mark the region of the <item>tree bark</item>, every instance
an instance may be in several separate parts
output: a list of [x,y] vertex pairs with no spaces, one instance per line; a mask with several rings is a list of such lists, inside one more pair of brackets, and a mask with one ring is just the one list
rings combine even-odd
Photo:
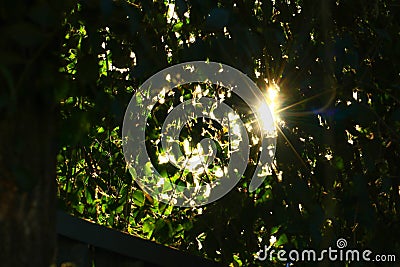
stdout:
[[0,4],[0,32],[1,36],[0,47],[0,207],[0,265],[10,267],[32,266],[36,267],[51,266],[55,261],[56,235],[55,224],[56,182],[56,147],[55,143],[56,115],[56,101],[54,96],[58,86],[61,82],[59,78],[59,43],[57,39],[61,32],[61,10],[55,10],[51,2],[39,1],[14,0]]
[[18,107],[20,111],[10,114],[8,118],[1,121],[0,130],[2,134],[0,150],[0,241],[0,261],[2,266],[50,266],[54,261],[56,240],[55,221],[55,158],[54,149],[50,141],[54,139],[54,111],[46,109],[41,110],[34,104],[27,103],[22,107]]

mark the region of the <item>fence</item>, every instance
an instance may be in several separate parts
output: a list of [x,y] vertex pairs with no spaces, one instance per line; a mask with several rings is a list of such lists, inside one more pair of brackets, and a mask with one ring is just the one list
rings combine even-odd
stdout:
[[221,265],[203,258],[197,257],[172,248],[167,247],[99,225],[77,218],[59,210],[57,217],[58,247],[57,266],[64,267],[104,267],[108,266],[117,267],[185,267],[217,267]]

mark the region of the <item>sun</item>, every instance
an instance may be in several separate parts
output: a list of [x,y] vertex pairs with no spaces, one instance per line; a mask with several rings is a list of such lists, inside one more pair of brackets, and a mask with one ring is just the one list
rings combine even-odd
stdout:
[[[261,124],[264,131],[271,132],[275,131],[277,124],[280,124],[282,121],[280,117],[279,118],[280,100],[279,95],[280,91],[280,87],[275,82],[271,82],[264,93],[265,98],[259,105],[257,110],[260,117]],[[271,117],[272,114],[272,119]]]
[[267,101],[273,117],[275,122],[281,121],[280,120],[279,114],[280,102],[279,94],[280,92],[280,87],[275,82],[271,82],[273,83],[267,87]]

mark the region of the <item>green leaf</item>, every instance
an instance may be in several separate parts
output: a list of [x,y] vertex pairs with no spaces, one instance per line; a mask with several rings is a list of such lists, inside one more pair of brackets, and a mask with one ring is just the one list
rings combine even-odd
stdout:
[[280,246],[288,243],[288,239],[286,234],[284,234],[280,235],[280,236],[276,242],[276,246],[278,247]]
[[124,209],[124,205],[121,205],[117,207],[116,212],[118,214],[122,213],[122,212]]
[[335,159],[335,165],[337,169],[342,170],[343,170],[344,166],[344,162],[342,157],[338,156],[336,156]]
[[135,190],[133,194],[133,201],[137,206],[142,207],[144,205],[145,199],[144,195],[142,190],[138,189],[139,190]]
[[277,226],[275,226],[271,228],[271,235],[273,235],[278,232],[278,230],[282,227],[279,225]]
[[147,217],[143,223],[142,230],[145,234],[147,234],[148,237],[150,237],[153,232],[155,227],[154,224],[154,218],[148,217],[148,219]]
[[173,27],[173,31],[175,32],[179,32],[181,29],[183,25],[183,22],[180,22],[176,23]]
[[88,204],[92,204],[93,202],[92,193],[91,195],[91,190],[87,190],[89,189],[85,190],[85,196],[87,203]]
[[81,204],[75,206],[76,211],[77,211],[81,214],[83,214],[85,207],[83,203],[79,203]]

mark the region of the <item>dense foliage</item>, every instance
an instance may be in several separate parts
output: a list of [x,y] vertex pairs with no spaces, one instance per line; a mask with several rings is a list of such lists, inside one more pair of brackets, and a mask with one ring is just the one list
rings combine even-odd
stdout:
[[[212,0],[138,1],[128,0],[78,1],[64,13],[60,72],[67,76],[56,84],[61,115],[57,172],[59,202],[64,209],[77,216],[170,246],[235,266],[259,265],[254,253],[275,238],[274,247],[323,249],[333,245],[338,238],[346,238],[352,248],[368,248],[377,253],[397,253],[400,249],[400,175],[399,160],[400,142],[400,7],[397,2],[386,0],[360,1],[321,1],[299,0],[288,1]],[[244,72],[264,90],[274,82],[280,86],[279,133],[274,171],[259,189],[252,193],[247,190],[250,170],[235,189],[219,201],[201,208],[178,208],[159,203],[142,192],[126,169],[121,142],[121,129],[124,112],[135,90],[150,76],[165,67],[190,60],[207,60],[224,63]],[[149,141],[157,139],[157,122],[153,119],[148,130]],[[207,125],[199,124],[192,127],[198,131]],[[183,97],[190,97],[193,91],[187,90]]]

